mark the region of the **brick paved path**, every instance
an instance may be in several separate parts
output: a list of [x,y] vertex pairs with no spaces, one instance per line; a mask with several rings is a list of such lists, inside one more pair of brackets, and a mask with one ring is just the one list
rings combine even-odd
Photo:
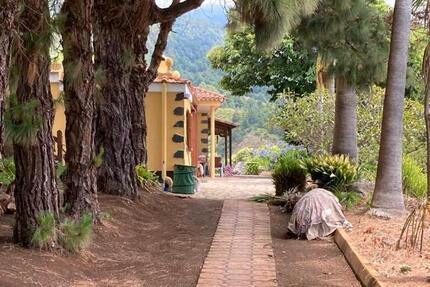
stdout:
[[198,281],[197,287],[240,287],[244,286],[249,287],[276,287],[276,276],[275,263],[273,255],[269,212],[266,205],[240,200],[225,200],[221,216],[213,242],[205,262]]

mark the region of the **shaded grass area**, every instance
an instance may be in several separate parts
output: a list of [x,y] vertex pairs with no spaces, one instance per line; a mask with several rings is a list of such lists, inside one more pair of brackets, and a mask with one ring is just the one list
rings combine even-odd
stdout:
[[11,243],[13,216],[0,216],[0,257],[4,259],[0,267],[0,287],[17,286],[155,286],[195,286],[202,266],[212,241],[222,209],[222,201],[200,199],[180,198],[158,193],[147,194],[140,202],[133,202],[128,199],[105,195],[100,196],[101,208],[106,216],[101,227],[96,225],[90,247],[80,255],[64,255],[23,249]]

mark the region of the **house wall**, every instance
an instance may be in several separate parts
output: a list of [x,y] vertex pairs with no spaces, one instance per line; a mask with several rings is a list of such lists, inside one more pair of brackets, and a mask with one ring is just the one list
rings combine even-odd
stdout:
[[[178,93],[174,92],[167,92],[166,103],[167,118],[166,121],[166,139],[167,143],[166,147],[167,151],[166,166],[168,172],[172,172],[175,164],[188,165],[192,165],[192,154],[191,150],[187,145],[187,113],[191,111],[191,102],[187,99],[177,100]],[[162,92],[147,92],[145,100],[146,118],[148,129],[147,139],[148,157],[148,169],[156,171],[161,171],[163,166],[162,161]]]
[[57,132],[59,129],[62,133],[63,141],[62,140],[63,145],[63,149],[65,149],[65,126],[66,128],[65,110],[63,100],[59,99],[62,93],[62,86],[60,82],[59,81],[55,81],[50,83],[50,87],[51,91],[54,101],[54,107],[55,111],[54,120],[52,128],[52,132],[53,136],[57,137]]
[[196,114],[198,119],[197,122],[197,142],[198,142],[197,146],[197,150],[198,156],[201,155],[205,155],[208,161],[208,155],[209,139],[208,135],[209,129],[209,118],[207,113],[200,113],[200,112]]

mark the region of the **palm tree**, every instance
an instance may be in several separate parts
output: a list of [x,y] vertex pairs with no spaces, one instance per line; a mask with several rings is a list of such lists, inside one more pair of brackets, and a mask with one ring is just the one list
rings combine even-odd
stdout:
[[402,142],[403,110],[406,79],[406,71],[408,55],[408,46],[410,30],[411,8],[411,0],[396,0],[395,4],[394,11],[387,79],[382,125],[379,156],[375,189],[371,204],[372,208],[371,213],[384,216],[398,216],[404,213],[404,204],[402,190],[402,172],[401,168],[402,158]]

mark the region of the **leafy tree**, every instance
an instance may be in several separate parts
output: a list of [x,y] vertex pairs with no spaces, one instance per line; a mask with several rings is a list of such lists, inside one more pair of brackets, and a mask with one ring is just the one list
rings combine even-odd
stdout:
[[371,6],[372,1],[362,0],[353,1],[335,0],[324,0],[313,15],[304,18],[296,32],[308,47],[316,49],[320,55],[324,74],[331,76],[336,76],[336,99],[335,120],[332,153],[337,154],[345,154],[356,160],[358,154],[357,145],[356,110],[357,101],[356,94],[356,88],[365,87],[381,80],[384,73],[384,65],[388,48],[386,38],[387,30],[380,11]]
[[[328,153],[331,149],[333,138],[330,132],[334,125],[335,98],[325,93],[322,100],[321,112],[318,112],[318,103],[321,98],[320,93],[313,93],[301,98],[295,99],[288,95],[282,98],[283,104],[277,111],[271,120],[275,124],[284,128],[286,142],[303,145],[307,149],[315,153]],[[362,174],[365,178],[374,180],[376,174],[376,170],[382,118],[384,89],[374,86],[372,88],[359,90],[357,98],[357,139],[360,152],[359,162]],[[425,166],[426,151],[425,126],[422,117],[423,105],[415,100],[407,99],[405,103],[403,131],[404,153],[415,160],[423,170]]]
[[388,216],[392,216],[401,215],[404,211],[404,204],[402,190],[402,173],[401,169],[402,155],[402,131],[404,99],[406,83],[406,76],[411,15],[411,0],[396,0],[395,5],[393,19],[391,39],[391,43],[386,86],[386,93],[384,101],[384,107],[378,163],[375,191],[372,200],[372,212]]
[[234,95],[243,95],[252,91],[254,86],[263,86],[268,87],[268,91],[274,98],[279,93],[288,92],[299,95],[313,91],[315,88],[315,64],[314,56],[291,37],[287,37],[283,38],[278,47],[274,51],[269,53],[257,49],[255,45],[255,35],[248,29],[241,32],[232,33],[227,35],[222,46],[216,46],[209,52],[208,57],[213,67],[223,71],[223,75],[220,83],[222,88],[229,90]]

